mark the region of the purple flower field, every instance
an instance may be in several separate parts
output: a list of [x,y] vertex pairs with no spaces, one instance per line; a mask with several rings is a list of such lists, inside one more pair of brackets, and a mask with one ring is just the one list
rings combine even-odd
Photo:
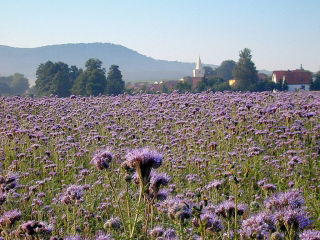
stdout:
[[240,239],[245,240],[320,240],[320,94],[311,92],[282,92],[278,93],[221,93],[138,95],[133,96],[101,97],[40,98],[0,97],[0,240],[25,239],[77,240],[88,239],[107,240],[116,239],[187,240],[191,239],[214,240]]

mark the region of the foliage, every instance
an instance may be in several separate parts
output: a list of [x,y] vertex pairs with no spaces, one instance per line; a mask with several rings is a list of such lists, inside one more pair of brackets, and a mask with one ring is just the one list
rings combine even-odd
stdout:
[[240,52],[239,57],[240,57],[233,72],[234,79],[236,79],[235,88],[237,90],[243,91],[247,90],[251,90],[254,89],[254,85],[258,82],[258,78],[257,71],[255,65],[252,60],[251,50],[247,48],[246,48],[241,51]]
[[205,66],[203,67],[204,71],[204,77],[206,77],[213,76],[215,72],[212,67],[208,66]]
[[226,81],[233,79],[233,72],[236,66],[236,62],[232,60],[226,60],[222,62],[221,65],[214,70],[214,75],[215,77],[224,79]]
[[175,87],[175,89],[180,93],[184,93],[193,91],[192,90],[192,83],[189,81],[179,81]]
[[310,90],[316,91],[320,91],[320,71],[318,71],[314,76],[315,79],[312,83],[310,87]]
[[106,86],[107,83],[105,75],[105,70],[102,66],[102,62],[98,59],[97,59],[92,58],[87,60],[85,64],[86,69],[79,74],[75,80],[73,86],[71,90],[72,94],[76,95],[87,96],[97,96],[104,93]]
[[218,91],[218,92],[222,91],[231,90],[231,89],[228,82],[221,78],[217,77],[213,77],[209,78],[205,78],[198,84],[197,89],[196,87],[197,92],[202,92],[208,90],[210,90],[214,92]]
[[116,95],[123,94],[125,89],[125,83],[122,79],[122,75],[120,69],[119,71],[119,66],[115,65],[111,65],[109,69],[108,76],[107,75],[106,93],[109,95]]
[[29,84],[28,79],[23,76],[25,75],[18,73],[14,73],[16,74],[6,77],[0,77],[0,94],[7,95],[22,95],[26,93],[26,92],[29,88]]
[[69,67],[68,65],[62,62],[58,62],[54,63],[50,61],[46,61],[48,62],[39,65],[36,72],[37,77],[35,87],[37,95],[39,96],[56,95],[60,97],[65,97],[70,95],[70,91],[74,81],[76,77],[80,74],[81,70],[78,69],[74,66]]

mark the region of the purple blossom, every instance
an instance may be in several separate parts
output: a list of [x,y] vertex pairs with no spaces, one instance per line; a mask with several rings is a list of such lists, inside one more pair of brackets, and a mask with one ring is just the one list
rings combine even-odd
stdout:
[[302,232],[299,237],[300,237],[300,240],[320,240],[320,231],[312,230],[307,230],[303,232]]
[[15,210],[8,211],[3,213],[3,214],[0,218],[0,226],[4,227],[8,225],[13,225],[16,221],[20,220],[21,216],[21,212],[19,210],[15,209]]
[[113,158],[113,154],[111,153],[109,149],[103,148],[105,149],[101,149],[94,153],[93,157],[91,161],[91,164],[95,165],[97,168],[97,169],[101,170],[109,168],[109,165]]
[[264,204],[267,209],[271,210],[275,210],[284,208],[288,207],[292,209],[294,209],[299,208],[303,206],[305,202],[303,197],[300,192],[296,190],[286,192],[278,193],[265,200]]
[[265,239],[269,239],[271,233],[275,230],[275,226],[273,217],[270,213],[263,212],[256,215],[250,217],[242,222],[240,233],[241,236],[246,239],[261,239],[261,240]]

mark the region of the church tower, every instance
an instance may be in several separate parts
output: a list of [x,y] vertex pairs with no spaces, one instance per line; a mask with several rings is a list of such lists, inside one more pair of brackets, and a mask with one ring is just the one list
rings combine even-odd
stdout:
[[196,67],[193,71],[193,77],[198,78],[203,78],[204,76],[204,69],[203,69],[201,61],[200,56],[199,56],[196,63]]

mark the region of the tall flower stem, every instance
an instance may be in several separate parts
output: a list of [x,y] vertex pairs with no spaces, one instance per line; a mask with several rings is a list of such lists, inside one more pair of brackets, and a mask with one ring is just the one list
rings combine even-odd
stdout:
[[131,231],[130,238],[131,240],[134,234],[135,229],[138,218],[139,213],[140,209],[141,202],[143,193],[143,186],[144,185],[140,184],[140,190],[139,195],[137,208],[135,218],[133,224],[132,230]]
[[120,200],[117,195],[115,189],[113,185],[110,177],[109,172],[107,172],[107,177],[109,181],[109,184],[111,188],[112,192],[112,194],[117,203],[117,206],[120,216],[121,219],[124,227],[124,231],[127,232],[126,227],[125,221],[122,211],[120,207],[121,203],[120,205]]

